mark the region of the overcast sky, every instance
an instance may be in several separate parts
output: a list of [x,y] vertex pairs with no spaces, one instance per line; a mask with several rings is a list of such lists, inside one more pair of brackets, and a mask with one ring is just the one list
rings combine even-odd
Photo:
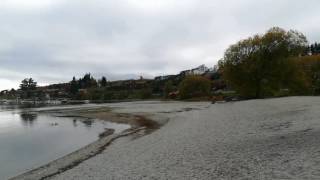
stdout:
[[141,75],[147,77],[174,73],[203,64],[212,67],[222,57],[226,48],[239,40],[257,33],[262,33],[271,27],[278,26],[287,29],[296,29],[305,34],[310,42],[320,41],[320,0],[314,0],[303,1],[299,0],[169,0],[0,0],[0,89],[17,88],[20,81],[26,77],[32,77],[41,85],[51,83],[57,83],[71,80],[72,76],[81,77],[85,72],[90,72],[97,77],[104,75],[110,80],[129,78],[135,78]]

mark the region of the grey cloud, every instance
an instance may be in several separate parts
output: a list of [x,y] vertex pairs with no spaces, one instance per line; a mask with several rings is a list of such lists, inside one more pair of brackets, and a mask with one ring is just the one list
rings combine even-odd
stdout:
[[[151,76],[169,73],[173,73],[202,64],[213,66],[223,55],[224,50],[231,44],[241,39],[256,33],[262,33],[272,26],[279,26],[288,29],[296,29],[306,34],[311,42],[320,40],[319,28],[320,19],[318,13],[319,0],[311,0],[306,3],[299,0],[284,0],[280,1],[264,0],[259,1],[249,0],[227,0],[223,1],[215,0],[205,0],[201,1],[193,0],[180,1],[164,0],[158,2],[145,0],[136,1],[122,0],[94,0],[90,1],[80,0],[56,0],[55,3],[29,7],[17,8],[0,5],[0,89],[8,88],[13,84],[18,84],[23,76],[32,76],[42,84],[68,81],[74,76],[78,77],[89,71],[97,77],[105,75],[110,79],[134,78],[140,75]],[[37,1],[31,0],[35,6]]]

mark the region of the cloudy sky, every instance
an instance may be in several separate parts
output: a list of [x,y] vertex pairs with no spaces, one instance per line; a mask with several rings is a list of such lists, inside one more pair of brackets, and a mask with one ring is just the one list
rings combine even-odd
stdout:
[[310,0],[306,1],[298,0],[196,0],[0,0],[0,89],[17,88],[20,81],[26,77],[32,77],[41,85],[69,81],[73,76],[80,77],[86,72],[90,72],[97,77],[104,75],[110,80],[129,78],[134,78],[142,75],[148,77],[179,72],[203,64],[212,67],[223,55],[225,49],[231,44],[256,33],[262,33],[271,27],[278,26],[287,29],[296,29],[304,33],[310,42],[320,41],[320,27],[319,0]]

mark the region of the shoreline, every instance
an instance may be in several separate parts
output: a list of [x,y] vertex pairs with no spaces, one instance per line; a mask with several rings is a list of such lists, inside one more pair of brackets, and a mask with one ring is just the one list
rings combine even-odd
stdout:
[[57,180],[65,180],[110,179],[175,179],[179,180],[190,179],[254,179],[320,179],[319,168],[320,146],[319,142],[320,128],[319,114],[320,102],[320,97],[291,97],[287,98],[266,99],[213,104],[206,102],[172,102],[168,103],[158,102],[132,103],[113,105],[120,108],[116,112],[143,112],[159,114],[170,119],[168,123],[155,132],[132,141],[130,137],[121,139],[97,156],[90,159],[69,170],[48,179]]
[[[116,104],[110,105],[112,111],[119,113],[142,115],[161,124],[161,128],[146,136],[135,138],[142,130],[136,134],[118,139],[99,154],[68,170],[44,179],[61,180],[67,180],[74,179],[78,180],[97,179],[148,179],[264,179],[320,179],[319,168],[320,146],[319,142],[320,128],[319,114],[320,102],[320,97],[292,97],[288,98],[282,98],[244,101],[212,104],[208,102],[143,102]],[[93,111],[82,114],[95,114]]]
[[107,107],[99,107],[92,107],[64,109],[43,110],[39,110],[31,111],[29,112],[42,113],[49,114],[56,117],[60,117],[81,118],[80,122],[81,121],[90,120],[98,120],[130,125],[131,127],[119,133],[114,133],[113,129],[107,129],[99,135],[99,139],[71,153],[59,158],[39,167],[10,178],[8,180],[40,180],[49,178],[56,175],[73,168],[78,165],[84,161],[89,159],[99,154],[103,151],[113,142],[119,138],[127,136],[140,132],[144,135],[148,134],[159,128],[160,128],[161,124],[157,122],[152,120],[149,115],[145,114],[125,113],[121,113],[115,112],[111,108]]

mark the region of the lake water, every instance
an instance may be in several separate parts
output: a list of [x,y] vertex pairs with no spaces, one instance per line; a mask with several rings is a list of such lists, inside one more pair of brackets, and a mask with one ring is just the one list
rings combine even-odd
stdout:
[[69,118],[57,117],[47,114],[30,112],[29,109],[12,109],[12,107],[2,106],[0,104],[0,179],[5,179],[22,173],[45,164],[53,160],[57,159],[91,143],[99,138],[99,134],[104,131],[104,128],[111,128],[118,132],[122,131],[130,127],[129,125],[112,123],[103,121],[95,120],[84,123],[78,119],[79,120],[74,121],[75,118]]

